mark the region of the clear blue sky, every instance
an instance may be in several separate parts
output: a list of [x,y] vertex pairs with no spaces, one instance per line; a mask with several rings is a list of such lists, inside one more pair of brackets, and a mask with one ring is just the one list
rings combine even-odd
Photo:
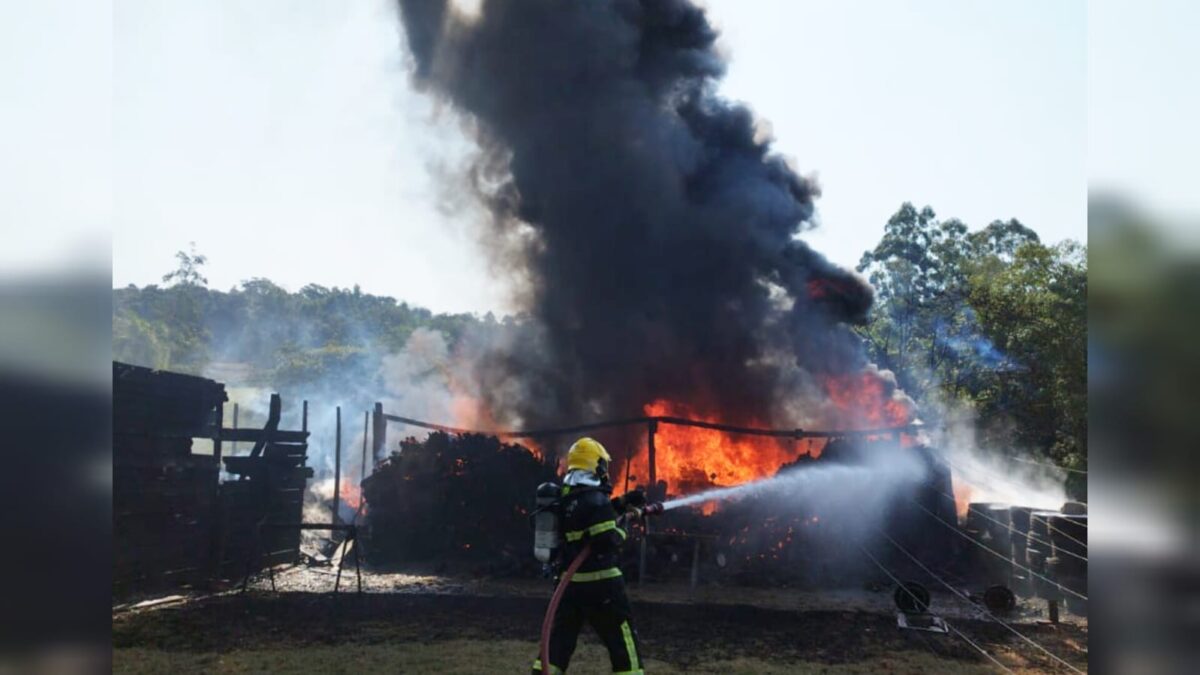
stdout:
[[[361,287],[440,310],[505,311],[504,289],[496,285],[474,240],[471,214],[441,212],[435,175],[452,160],[461,138],[450,121],[435,118],[430,100],[410,89],[391,0],[336,2],[123,0],[114,4],[107,53],[90,62],[76,52],[45,47],[40,54],[60,71],[102,91],[108,69],[112,109],[88,124],[113,130],[107,151],[111,159],[111,205],[98,194],[95,215],[112,219],[113,285],[155,283],[172,265],[172,253],[193,241],[210,259],[208,276],[213,287],[226,288],[257,275],[296,289],[306,283]],[[996,218],[1018,217],[1050,239],[1085,238],[1088,143],[1088,6],[1081,0],[974,2],[955,0],[771,1],[708,0],[711,19],[724,31],[722,46],[732,59],[724,93],[749,104],[773,129],[780,150],[804,173],[817,173],[825,191],[818,204],[821,228],[805,237],[835,260],[850,267],[880,236],[885,219],[906,199],[979,227]],[[35,125],[44,111],[30,108],[28,122]],[[78,215],[63,206],[64,221]]]
[[978,228],[995,219],[1018,218],[1052,241],[1086,237],[1087,88],[1086,5],[1077,0],[983,2],[956,0],[888,0],[880,2],[793,2],[769,3],[712,1],[712,14],[724,28],[732,60],[726,93],[748,102],[771,123],[780,147],[802,171],[816,172],[825,191],[819,205],[822,227],[805,238],[836,261],[850,266],[879,239],[884,222],[904,200],[931,205],[942,217],[955,216]]

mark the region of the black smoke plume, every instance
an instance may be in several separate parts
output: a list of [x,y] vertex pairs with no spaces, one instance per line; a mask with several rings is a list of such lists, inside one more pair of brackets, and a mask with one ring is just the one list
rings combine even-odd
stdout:
[[720,98],[715,88],[726,67],[714,44],[718,36],[702,9],[685,0],[484,0],[477,16],[465,16],[444,0],[399,0],[417,86],[452,103],[474,133],[480,149],[466,185],[478,193],[491,214],[487,240],[499,266],[523,282],[519,304],[531,319],[501,346],[492,345],[475,365],[480,390],[496,414],[534,426],[641,413],[645,404],[664,398],[731,421],[753,419],[797,423],[795,403],[821,395],[821,377],[858,371],[865,365],[859,343],[848,325],[862,321],[871,303],[871,290],[860,278],[833,265],[796,237],[812,225],[817,185],[796,173],[759,132],[750,109]]

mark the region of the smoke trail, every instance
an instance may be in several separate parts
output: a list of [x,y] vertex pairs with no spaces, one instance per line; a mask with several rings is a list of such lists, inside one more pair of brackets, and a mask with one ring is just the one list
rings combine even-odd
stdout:
[[492,411],[512,422],[538,424],[636,413],[652,400],[683,401],[735,421],[763,415],[819,425],[813,406],[795,406],[796,400],[824,401],[823,377],[859,372],[866,363],[849,325],[863,320],[873,297],[862,279],[833,265],[796,237],[812,225],[817,187],[772,151],[751,111],[715,94],[725,65],[714,46],[718,35],[702,10],[686,0],[609,0],[605,1],[483,0],[465,14],[446,0],[398,0],[417,85],[452,104],[474,135],[479,149],[466,184],[489,210],[486,242],[498,269],[507,271],[520,288],[519,306],[531,319],[511,328],[501,347],[479,344],[474,376]]

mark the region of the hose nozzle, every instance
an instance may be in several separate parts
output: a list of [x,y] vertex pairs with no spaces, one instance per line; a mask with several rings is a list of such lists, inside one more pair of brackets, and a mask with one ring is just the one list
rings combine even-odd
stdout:
[[653,502],[637,507],[629,507],[622,517],[629,520],[643,520],[649,516],[662,514],[665,510],[662,502]]

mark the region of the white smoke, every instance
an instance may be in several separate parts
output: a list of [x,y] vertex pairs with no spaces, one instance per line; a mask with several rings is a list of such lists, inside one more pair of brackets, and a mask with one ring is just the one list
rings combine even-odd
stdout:
[[[940,411],[941,425],[928,431],[934,446],[942,450],[944,459],[951,470],[956,494],[966,492],[970,502],[994,502],[1052,510],[1058,510],[1067,499],[1065,488],[1066,473],[1062,470],[1047,464],[1028,464],[1015,462],[985,451],[977,442],[977,422],[973,411],[961,405],[943,406]],[[1009,451],[1011,455],[1023,454]]]
[[[253,373],[234,362],[215,362],[204,375],[225,383],[228,400],[225,406],[223,426],[234,427],[233,411],[236,403],[238,428],[262,428],[267,421],[271,394],[277,392],[283,397],[279,429],[298,430],[304,426],[303,403],[308,402],[307,426],[309,433],[306,465],[315,471],[305,493],[301,519],[307,523],[329,523],[332,517],[337,439],[336,409],[341,406],[341,492],[351,492],[381,457],[370,458],[370,430],[364,427],[365,417],[376,401],[383,402],[385,410],[433,420],[459,420],[464,410],[472,409],[469,381],[462,362],[454,358],[444,333],[420,327],[412,333],[402,349],[386,356],[374,351],[372,357],[340,367],[316,380],[298,385],[258,385],[265,373]],[[345,523],[354,519],[356,495],[343,493],[337,516]],[[330,534],[322,531],[304,531],[303,540],[306,550],[319,550]],[[224,455],[247,455],[253,443],[225,444]],[[221,347],[221,353],[237,355],[239,345],[231,341]],[[418,430],[393,427],[391,438]],[[369,350],[376,349],[377,341],[365,340]],[[222,472],[222,481],[236,478]],[[368,456],[364,472],[364,442]],[[383,453],[394,449],[394,442]]]
[[462,395],[454,392],[455,381],[466,385],[465,373],[460,373],[442,332],[419,327],[413,332],[400,352],[383,357],[380,371],[386,408],[419,418],[435,420],[453,420],[456,407],[462,405]]

